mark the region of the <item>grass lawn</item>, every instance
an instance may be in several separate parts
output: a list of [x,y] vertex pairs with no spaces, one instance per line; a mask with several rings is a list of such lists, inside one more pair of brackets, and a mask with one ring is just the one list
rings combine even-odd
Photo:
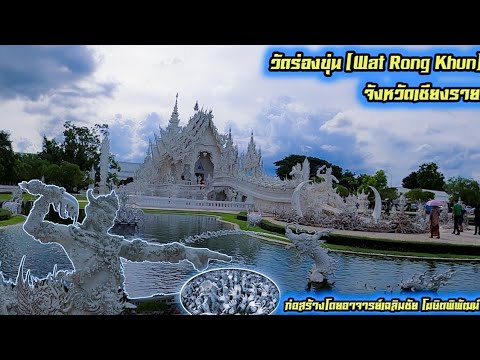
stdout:
[[416,252],[406,252],[374,249],[353,247],[334,244],[323,244],[323,247],[333,250],[349,251],[359,253],[379,254],[400,256],[419,257],[433,258],[456,259],[479,259],[480,261],[480,256],[474,255],[468,255],[446,254],[441,253],[437,254]]
[[[287,237],[274,232],[268,231],[261,228],[247,226],[247,221],[237,219],[237,213],[227,213],[217,212],[199,211],[177,210],[164,210],[148,209],[144,209],[144,213],[161,214],[174,214],[193,215],[216,216],[220,217],[222,220],[233,223],[239,225],[241,230],[259,232],[262,236],[267,237],[270,239],[281,241],[285,241],[286,243],[290,243]],[[265,234],[271,234],[276,236],[269,236]]]
[[7,220],[4,220],[0,221],[0,227],[10,225],[21,223],[26,219],[26,217],[21,215],[16,215]]

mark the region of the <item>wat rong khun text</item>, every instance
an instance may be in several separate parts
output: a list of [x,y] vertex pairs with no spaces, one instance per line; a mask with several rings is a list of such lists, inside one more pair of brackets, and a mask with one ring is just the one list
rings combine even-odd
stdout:
[[[468,81],[474,81],[476,77],[480,75],[480,50],[473,56],[457,56],[451,53],[436,53],[431,56],[408,56],[396,53],[373,55],[369,53],[358,53],[354,51],[346,51],[344,55],[338,56],[332,51],[327,51],[323,56],[307,56],[304,51],[296,51],[294,55],[288,56],[285,52],[273,51],[268,61],[268,72],[272,74],[289,72],[296,73],[321,72],[325,78],[334,77],[334,73],[355,74],[369,73],[371,75],[386,72],[396,76],[408,73],[422,77],[449,73],[464,74],[468,72],[475,77],[470,77]],[[368,103],[385,103],[389,102],[406,103],[420,103],[463,102],[467,103],[480,102],[480,87],[470,86],[435,86],[431,81],[421,82],[413,86],[403,81],[399,81],[391,86],[379,86],[378,82],[367,81],[362,90],[362,94]]]

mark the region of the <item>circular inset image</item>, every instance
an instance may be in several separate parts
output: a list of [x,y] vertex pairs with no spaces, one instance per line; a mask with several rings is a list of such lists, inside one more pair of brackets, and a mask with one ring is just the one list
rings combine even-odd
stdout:
[[238,268],[221,268],[207,271],[197,275],[188,280],[183,286],[180,292],[180,297],[181,303],[184,308],[189,314],[198,315],[267,315],[273,313],[279,304],[280,292],[278,286],[268,277],[258,272],[246,269]]

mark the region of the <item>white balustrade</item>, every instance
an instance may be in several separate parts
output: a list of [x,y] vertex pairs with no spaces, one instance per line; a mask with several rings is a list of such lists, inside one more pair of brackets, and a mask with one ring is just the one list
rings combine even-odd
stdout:
[[234,211],[248,210],[253,207],[253,204],[248,202],[233,202],[221,201],[199,200],[192,199],[174,198],[149,196],[130,195],[130,199],[129,202],[140,207],[153,208],[191,209],[208,210],[236,210]]

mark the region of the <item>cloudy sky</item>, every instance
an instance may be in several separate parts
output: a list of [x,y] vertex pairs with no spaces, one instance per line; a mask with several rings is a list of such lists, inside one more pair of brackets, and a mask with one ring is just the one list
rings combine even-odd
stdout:
[[[273,175],[273,162],[291,154],[302,154],[322,158],[356,173],[371,173],[384,168],[394,185],[400,185],[401,179],[425,162],[436,162],[446,177],[460,175],[480,180],[480,106],[423,107],[419,109],[399,106],[369,106],[360,101],[359,90],[365,79],[354,76],[334,76],[337,81],[327,81],[317,73],[306,76],[270,76],[266,74],[267,60],[274,46],[197,46],[0,46],[0,129],[9,131],[15,151],[34,152],[41,150],[42,136],[59,137],[66,119],[80,126],[107,123],[111,134],[111,150],[119,161],[142,162],[149,138],[168,122],[178,92],[181,124],[185,125],[193,111],[195,101],[205,108],[213,109],[215,125],[222,134],[230,129],[240,149],[246,148],[251,130],[262,150],[266,171]],[[313,56],[324,55],[326,48],[319,46],[305,47]],[[428,47],[407,47],[405,51],[435,51]],[[475,56],[477,48],[462,47],[457,49]],[[469,72],[470,80],[480,75]],[[296,47],[291,47],[292,56]]]

